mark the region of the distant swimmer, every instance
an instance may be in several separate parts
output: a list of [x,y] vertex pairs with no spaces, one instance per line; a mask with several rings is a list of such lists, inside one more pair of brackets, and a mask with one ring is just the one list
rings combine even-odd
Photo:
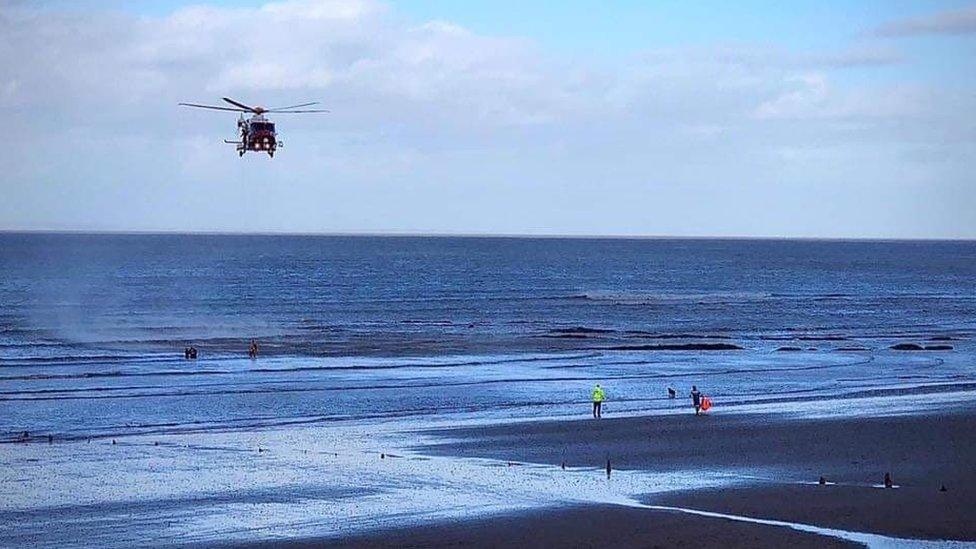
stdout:
[[190,347],[185,347],[184,352],[184,358],[186,359],[190,359]]
[[673,387],[668,387],[667,392],[668,390],[668,395],[669,399],[675,399],[676,397],[676,391]]
[[602,403],[605,399],[605,393],[600,384],[597,384],[592,392],[593,410],[593,417],[597,419],[602,418]]
[[198,353],[197,349],[196,348],[191,346],[188,350],[188,358],[191,359],[197,359]]
[[259,350],[258,345],[256,341],[252,339],[249,348],[248,352],[248,356],[253,359],[257,357]]
[[697,416],[700,415],[701,405],[701,400],[702,396],[700,392],[697,388],[698,387],[693,385],[690,395],[692,399],[696,417]]

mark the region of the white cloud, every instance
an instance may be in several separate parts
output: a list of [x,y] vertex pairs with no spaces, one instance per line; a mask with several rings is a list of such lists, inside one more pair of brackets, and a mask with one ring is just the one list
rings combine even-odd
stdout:
[[871,119],[880,120],[911,120],[921,114],[926,98],[915,90],[904,88],[840,90],[833,88],[826,75],[818,72],[785,76],[784,83],[789,89],[762,103],[755,109],[755,116],[759,119],[822,119],[845,120]]
[[[836,185],[870,177],[899,177],[906,163],[921,164],[941,149],[938,177],[961,178],[976,140],[971,121],[953,114],[973,108],[972,96],[898,84],[855,85],[842,76],[902,61],[898,52],[866,41],[825,51],[792,51],[768,46],[720,45],[658,49],[611,62],[566,60],[543,51],[528,39],[483,35],[448,21],[404,21],[389,4],[364,0],[278,1],[254,8],[188,7],[166,16],[133,16],[36,10],[28,4],[0,11],[0,106],[18,138],[17,146],[0,149],[9,183],[8,195],[33,204],[51,203],[41,182],[73,179],[73,198],[27,214],[0,206],[0,227],[42,223],[56,217],[59,224],[86,221],[107,200],[139,200],[138,184],[178,205],[178,194],[197,191],[232,196],[243,181],[275,188],[262,218],[279,220],[285,230],[406,230],[425,227],[463,231],[500,221],[499,233],[543,225],[568,234],[592,221],[591,232],[613,232],[614,223],[640,227],[648,218],[681,225],[665,194],[648,191],[656,185],[680,189],[747,182],[736,196],[762,195],[762,185],[780,181],[782,163],[815,156],[826,165],[836,159],[828,177],[813,170],[792,177]],[[217,102],[222,95],[274,107],[316,99],[332,110],[332,115],[276,118],[286,147],[271,164],[250,154],[240,161],[220,140],[234,135],[233,114],[178,109],[178,101]],[[219,228],[248,229],[236,212],[199,201],[197,216],[181,210],[181,218]],[[172,227],[166,213],[141,204],[139,217],[119,211],[97,222],[137,228]],[[892,162],[867,174],[856,157],[870,148],[871,156]],[[640,210],[639,197],[656,196],[657,217]],[[100,183],[86,194],[78,178]],[[293,213],[317,210],[326,213],[305,219]],[[564,216],[548,209],[558,195]],[[437,217],[449,209],[457,218]]]

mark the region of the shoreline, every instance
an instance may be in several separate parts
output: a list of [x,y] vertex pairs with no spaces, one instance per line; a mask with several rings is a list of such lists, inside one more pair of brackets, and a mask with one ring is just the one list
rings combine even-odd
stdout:
[[[76,450],[83,449],[96,461],[121,458],[133,482],[140,483],[143,467],[177,458],[167,475],[205,463],[213,475],[182,479],[199,490],[199,479],[207,479],[215,495],[189,497],[180,489],[171,498],[113,503],[106,508],[114,521],[165,520],[154,508],[180,512],[217,505],[249,505],[276,502],[292,507],[293,518],[316,517],[309,523],[268,522],[267,528],[277,534],[212,539],[194,546],[254,547],[500,545],[508,542],[548,546],[609,545],[628,547],[699,545],[705,547],[855,546],[863,539],[912,545],[910,540],[976,540],[976,439],[976,407],[962,402],[955,409],[898,416],[797,417],[781,413],[729,413],[631,416],[601,419],[557,419],[383,431],[348,431],[366,438],[356,441],[334,431],[330,442],[321,439],[327,431],[311,428],[202,434],[157,444],[145,437],[142,444],[30,444],[24,467],[42,457],[76,460]],[[249,489],[228,491],[220,484],[228,463],[208,460],[202,452],[235,455],[245,469],[258,463],[273,476]],[[888,490],[875,487],[889,470],[899,488]],[[400,497],[429,503],[397,511]],[[378,482],[396,483],[393,491],[368,492]],[[341,453],[322,452],[339,443],[353,445]],[[284,472],[295,475],[291,485],[272,478]],[[603,467],[608,454],[614,466],[608,481]],[[72,503],[64,511],[91,514]],[[248,440],[259,445],[248,450],[238,445]],[[349,528],[338,521],[351,519],[360,526]],[[828,486],[817,485],[819,475],[827,476]],[[309,479],[304,471],[316,471],[320,478]],[[415,446],[395,445],[412,439]],[[373,510],[355,511],[362,504]]]

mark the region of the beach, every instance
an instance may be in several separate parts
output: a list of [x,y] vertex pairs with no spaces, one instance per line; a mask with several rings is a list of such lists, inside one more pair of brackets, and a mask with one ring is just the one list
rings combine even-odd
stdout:
[[785,547],[809,548],[859,547],[859,544],[791,530],[787,528],[769,528],[717,519],[688,516],[680,513],[656,512],[617,506],[592,505],[588,506],[527,512],[517,515],[505,515],[480,520],[383,531],[344,539],[311,539],[255,544],[255,546],[297,549],[325,546],[334,547],[491,547],[514,546],[661,548],[694,545],[698,547]]
[[[614,468],[676,472],[688,470],[724,471],[741,481],[735,486],[660,494],[643,499],[647,503],[807,524],[907,538],[976,540],[976,414],[970,409],[919,416],[869,417],[850,419],[802,419],[749,415],[720,415],[607,419],[596,421],[548,422],[440,432],[457,441],[424,449],[429,452],[561,465],[598,467],[609,456]],[[891,472],[898,488],[881,488],[885,472]],[[817,484],[822,475],[830,484]]]
[[[976,538],[974,470],[976,412],[967,403],[917,414],[826,416],[815,411],[845,407],[843,402],[816,401],[802,414],[715,409],[697,418],[686,402],[677,414],[591,419],[582,414],[566,419],[493,422],[456,426],[444,421],[418,431],[400,423],[359,426],[313,425],[219,432],[144,435],[58,443],[39,441],[0,445],[0,458],[10,465],[0,479],[6,487],[19,480],[25,489],[5,505],[31,503],[26,510],[3,510],[5,545],[50,545],[81,540],[105,546],[153,545],[202,547],[427,546],[494,546],[514,543],[554,546],[676,547],[693,543],[705,547],[857,546],[914,547],[926,541],[933,547],[971,547]],[[891,472],[896,487],[882,487],[884,473]],[[945,540],[965,540],[971,544],[947,545]],[[608,480],[605,467],[609,457],[613,469]]]
[[[718,488],[687,489],[640,495],[640,486],[625,480],[634,497],[611,504],[599,501],[609,493],[595,492],[593,503],[554,502],[547,507],[461,520],[437,520],[421,525],[382,528],[368,533],[230,544],[226,547],[427,547],[524,545],[553,546],[677,547],[692,544],[703,547],[770,547],[921,546],[953,546],[945,540],[976,540],[975,432],[976,414],[972,408],[955,409],[942,413],[837,419],[810,419],[779,415],[731,414],[659,416],[531,422],[438,430],[428,435],[452,440],[448,443],[433,443],[412,449],[416,455],[443,456],[450,459],[490,459],[505,467],[509,482],[518,482],[520,468],[544,464],[552,477],[603,477],[605,459],[609,455],[613,467],[610,478],[600,481],[611,486],[618,476],[635,471],[651,471],[665,475],[698,471],[724,474],[730,482]],[[884,472],[891,472],[896,482],[893,488],[882,487]],[[516,500],[524,493],[516,488],[511,494]],[[753,519],[783,524],[758,524]],[[704,516],[699,511],[727,516]]]

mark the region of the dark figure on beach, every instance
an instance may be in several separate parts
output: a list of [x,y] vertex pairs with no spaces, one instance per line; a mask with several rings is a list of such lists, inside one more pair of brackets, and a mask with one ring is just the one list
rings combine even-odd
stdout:
[[668,390],[668,395],[669,399],[675,399],[676,397],[676,391],[673,387],[668,387],[667,392]]
[[893,486],[893,482],[891,477],[890,472],[886,472],[884,478],[884,487],[887,488],[892,488]]
[[697,387],[693,385],[692,390],[690,395],[692,399],[696,417],[697,416],[700,415],[701,403],[701,394]]
[[612,468],[611,467],[611,463],[609,459],[608,458],[606,465],[606,470],[607,478],[610,479],[611,475]]
[[597,419],[602,418],[602,403],[605,399],[605,394],[601,386],[598,383],[592,391],[593,411],[593,417]]

